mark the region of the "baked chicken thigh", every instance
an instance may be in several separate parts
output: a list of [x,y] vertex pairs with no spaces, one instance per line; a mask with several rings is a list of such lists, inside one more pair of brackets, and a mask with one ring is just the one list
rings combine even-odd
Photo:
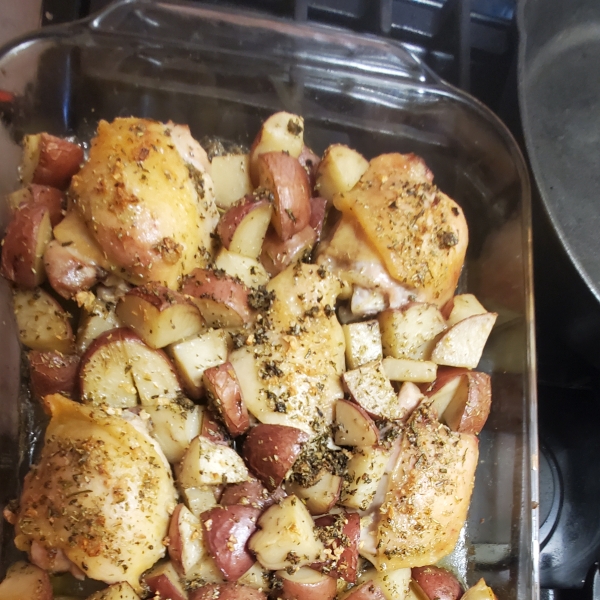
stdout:
[[20,550],[28,551],[34,561],[45,551],[48,556],[60,558],[59,563],[42,565],[57,570],[70,561],[80,572],[92,578],[109,583],[126,581],[139,590],[139,576],[165,554],[163,542],[168,530],[169,517],[176,503],[176,493],[168,463],[155,442],[143,431],[140,418],[132,415],[129,420],[110,414],[99,408],[84,406],[57,394],[44,398],[51,417],[45,436],[45,443],[39,460],[26,476],[19,509],[15,516],[16,544]]

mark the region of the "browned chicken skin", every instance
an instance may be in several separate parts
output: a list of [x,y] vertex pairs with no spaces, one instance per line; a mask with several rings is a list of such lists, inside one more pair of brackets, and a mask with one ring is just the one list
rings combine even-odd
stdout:
[[114,271],[133,283],[153,280],[175,288],[181,276],[200,266],[206,266],[211,257],[213,233],[219,219],[210,177],[203,169],[205,153],[187,129],[142,119],[128,118],[99,123],[97,136],[93,139],[88,160],[72,181],[70,192],[74,208],[83,218],[89,230],[104,253]]
[[452,297],[461,271],[468,242],[468,231],[463,212],[457,204],[432,184],[432,175],[422,160],[414,155],[385,154],[372,159],[367,170],[353,189],[334,196],[334,205],[342,214],[342,219],[332,239],[320,252],[318,262],[327,265],[349,283],[381,292],[387,299],[388,305],[395,309],[413,299],[442,306]]
[[[175,505],[176,494],[169,466],[154,442],[130,420],[108,414],[103,409],[86,407],[58,395],[46,396],[45,403],[51,414],[40,459],[26,477],[15,524],[17,548],[30,552],[33,560],[49,561],[44,566],[59,570],[68,569],[108,583],[126,581],[139,590],[139,576],[165,554],[163,540],[167,532],[169,516]],[[68,566],[73,563],[77,569]]]

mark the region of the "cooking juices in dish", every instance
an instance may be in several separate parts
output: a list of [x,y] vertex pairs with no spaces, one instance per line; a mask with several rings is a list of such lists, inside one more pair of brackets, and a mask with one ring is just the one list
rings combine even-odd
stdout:
[[[496,318],[471,294],[454,295],[469,239],[461,206],[437,189],[426,163],[414,155],[384,154],[369,161],[347,146],[333,145],[320,158],[304,145],[302,117],[278,112],[265,121],[248,154],[226,152],[218,142],[204,150],[185,127],[134,118],[101,121],[86,162],[78,145],[43,134],[26,138],[21,176],[25,187],[8,198],[14,214],[4,241],[1,272],[14,284],[15,314],[30,366],[31,389],[50,417],[41,455],[25,479],[21,498],[4,512],[15,528],[15,542],[33,564],[17,563],[0,586],[0,599],[20,590],[34,598],[51,598],[49,573],[69,572],[111,584],[94,598],[136,598],[154,594],[173,599],[234,598],[459,598],[464,590],[452,574],[433,565],[453,550],[467,514],[478,456],[478,434],[484,425],[492,402],[489,376],[475,370]],[[469,600],[494,597],[482,580],[464,594]],[[76,302],[80,310],[75,331],[64,301]]]

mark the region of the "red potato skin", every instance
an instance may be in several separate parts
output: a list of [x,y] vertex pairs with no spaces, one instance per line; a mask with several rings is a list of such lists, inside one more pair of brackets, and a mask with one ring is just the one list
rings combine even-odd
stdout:
[[267,600],[267,595],[260,591],[250,587],[233,583],[228,583],[224,584],[208,584],[194,590],[189,595],[189,600]]
[[333,600],[337,594],[337,583],[335,578],[331,577],[327,577],[322,580],[314,583],[303,583],[283,578],[281,580],[281,587],[278,591],[276,596],[277,600]]
[[30,184],[28,188],[30,195],[30,199],[23,203],[31,203],[47,207],[49,211],[51,224],[53,228],[61,221],[64,216],[63,210],[65,207],[65,200],[64,193],[60,190],[50,186],[35,184]]
[[38,164],[33,174],[32,183],[50,186],[60,189],[66,189],[70,182],[72,176],[78,172],[84,157],[83,149],[78,145],[59,138],[46,133],[41,133],[39,143],[40,152]]
[[[328,563],[316,563],[310,566],[318,571],[325,571],[334,578],[341,578],[350,583],[356,583],[359,554],[360,530],[360,517],[359,513],[344,512],[343,515],[347,521],[344,525],[342,529],[343,534],[348,538],[349,542],[348,546],[344,548],[343,552],[335,565]],[[336,516],[332,515],[325,515],[316,519],[314,524],[318,527],[327,527],[332,525]],[[331,540],[331,545],[336,541]]]
[[299,429],[282,425],[260,424],[250,430],[243,445],[242,455],[248,467],[261,482],[271,491],[275,489],[280,485],[301,451],[304,443],[308,441],[309,437],[307,433]]
[[325,220],[327,207],[327,199],[320,197],[313,197],[310,199],[311,209],[311,213],[309,223],[310,227],[314,230],[317,236],[317,241],[320,241]]
[[314,191],[316,183],[316,173],[321,160],[319,156],[314,153],[310,148],[305,145],[298,157],[298,161],[305,170],[308,176],[311,193]]
[[10,221],[3,241],[1,265],[2,275],[9,280],[26,289],[33,289],[44,281],[45,273],[36,273],[33,269],[36,259],[37,239],[42,221],[49,213],[47,206],[32,203],[28,203],[19,207]]
[[254,507],[260,509],[265,508],[269,498],[269,494],[266,488],[257,480],[250,480],[242,483],[228,485],[225,489],[220,499],[219,503],[223,506],[236,505],[236,504]]
[[188,295],[194,298],[209,298],[232,308],[237,312],[245,323],[252,321],[253,314],[248,303],[249,290],[239,281],[221,272],[210,269],[197,268],[186,278],[180,290],[184,295]]
[[44,264],[48,280],[52,288],[63,298],[69,299],[75,296],[79,291],[91,289],[99,280],[102,274],[100,269],[95,265],[85,260],[74,252],[71,247],[63,245],[53,239],[48,245],[44,254]]
[[[89,346],[81,358],[79,369],[79,394],[83,396],[84,377],[85,367],[95,352],[107,344],[128,341],[145,345],[139,336],[129,328],[123,327],[119,327],[105,332],[96,338]],[[179,380],[179,378],[169,358],[165,352],[159,349],[152,349],[152,351],[161,354],[169,365],[170,365]],[[178,384],[181,386],[181,382]]]
[[284,498],[287,494],[283,488],[279,487],[270,493],[258,480],[251,480],[241,483],[228,485],[225,489],[220,499],[220,505],[225,506],[238,504],[246,506],[249,506],[263,510]]
[[179,531],[179,514],[185,505],[180,502],[175,508],[170,518],[168,532],[168,545],[167,547],[169,556],[178,572],[181,572],[182,568],[182,542]]
[[203,414],[200,435],[209,439],[213,442],[219,444],[229,445],[229,437],[219,421],[209,410],[205,410]]
[[412,578],[420,587],[429,600],[459,600],[463,594],[464,591],[454,574],[447,570],[436,566],[412,567],[411,574]]
[[346,598],[346,600],[386,600],[381,588],[376,584],[371,581],[367,581],[353,590]]
[[286,241],[309,224],[310,216],[310,186],[307,174],[297,159],[283,152],[267,152],[258,157],[259,182],[261,186],[272,192],[274,196],[274,208],[271,222],[281,240]]
[[77,384],[77,376],[79,365],[79,355],[66,355],[56,351],[45,352],[33,350],[28,353],[30,369],[31,389],[35,398],[39,400],[50,394],[60,393],[72,398],[76,396]]
[[207,369],[203,376],[206,390],[213,405],[222,418],[229,433],[234,437],[245,433],[250,425],[249,414],[243,399],[241,389],[235,371],[229,361],[218,366]]
[[247,548],[247,542],[256,529],[256,521],[261,512],[257,507],[238,505],[219,506],[202,513],[200,517],[208,550],[215,563],[227,581],[237,581],[255,562],[254,556]]
[[156,594],[156,597],[161,598],[165,598],[171,600],[188,600],[188,595],[182,595],[180,591],[176,586],[169,578],[167,575],[162,574],[152,578],[146,578],[145,582],[152,593]]
[[182,294],[156,282],[147,282],[149,283],[134,287],[127,292],[127,295],[136,296],[146,301],[155,307],[159,312],[168,308],[177,303],[190,303],[189,299]]
[[423,394],[429,397],[434,394],[453,379],[470,372],[467,368],[457,367],[438,366],[436,378],[434,382],[422,384],[419,386]]
[[317,239],[317,235],[313,227],[307,226],[287,240],[283,242],[274,230],[269,229],[263,243],[260,259],[267,272],[273,277],[282,271],[293,262],[300,260],[305,253],[311,251]]
[[218,224],[216,232],[225,248],[229,249],[233,236],[237,227],[247,215],[257,208],[267,205],[269,201],[265,199],[257,200],[251,195],[245,197],[242,202],[233,206],[226,212],[222,215]]

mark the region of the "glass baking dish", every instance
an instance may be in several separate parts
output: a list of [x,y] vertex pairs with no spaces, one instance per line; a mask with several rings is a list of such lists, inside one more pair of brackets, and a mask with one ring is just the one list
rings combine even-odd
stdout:
[[[122,0],[87,21],[47,29],[5,47],[0,54],[0,90],[6,91],[0,132],[0,194],[18,188],[19,142],[24,134],[42,131],[89,140],[99,120],[132,115],[189,124],[194,136],[215,135],[248,145],[265,117],[279,109],[297,113],[305,118],[307,144],[320,154],[331,142],[345,143],[370,158],[385,151],[413,152],[423,157],[435,175],[435,183],[464,207],[470,228],[470,245],[459,289],[475,293],[488,308],[501,314],[479,367],[492,375],[494,400],[491,416],[480,438],[480,463],[468,521],[449,563],[469,585],[484,577],[500,598],[538,598],[538,464],[531,252],[530,192],[526,168],[517,146],[501,122],[478,102],[441,81],[397,43],[323,27],[295,24],[240,12],[228,12],[199,4]],[[1,337],[0,384],[4,394],[0,430],[0,499],[2,505],[18,495],[18,482],[34,457],[44,423],[22,387],[20,352],[6,282],[0,282]],[[3,568],[15,557],[11,527],[1,522]],[[2,206],[1,225],[6,226],[8,212]]]

